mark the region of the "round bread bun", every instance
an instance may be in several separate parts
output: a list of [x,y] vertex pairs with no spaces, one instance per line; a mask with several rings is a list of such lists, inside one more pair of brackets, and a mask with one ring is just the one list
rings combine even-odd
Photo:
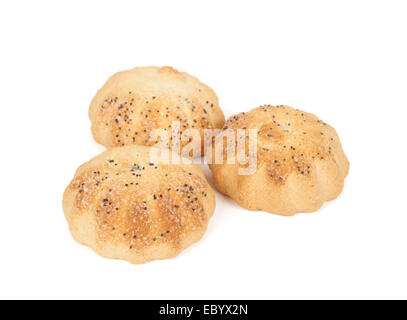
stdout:
[[[215,186],[220,192],[231,197],[241,206],[250,210],[261,210],[282,215],[292,215],[298,212],[313,212],[320,208],[325,201],[335,199],[342,191],[349,168],[349,162],[343,151],[339,138],[335,130],[314,115],[286,106],[277,106],[267,105],[253,109],[247,113],[243,113],[230,117],[225,124],[224,129],[243,129],[247,139],[249,129],[257,129],[257,151],[252,154],[257,156],[257,165],[252,175],[240,175],[238,170],[245,166],[237,162],[233,164],[211,164]],[[226,157],[227,148],[223,148],[223,156]],[[248,146],[246,145],[246,156],[249,156]],[[222,141],[218,141],[217,149]]]
[[63,196],[63,209],[73,237],[80,243],[90,247],[103,257],[126,260],[136,265],[157,259],[173,258],[190,245],[200,240],[207,228],[208,222],[215,209],[215,195],[199,166],[192,164],[167,165],[150,163],[149,156],[150,147],[140,146],[129,146],[110,149],[80,166]]
[[[210,129],[223,128],[225,118],[218,104],[218,98],[214,91],[194,77],[184,72],[180,72],[171,67],[138,67],[131,70],[119,72],[110,77],[104,85],[97,93],[90,104],[89,115],[92,126],[92,132],[96,141],[107,147],[131,145],[138,145],[153,146],[158,142],[156,137],[151,135],[152,129],[165,129],[171,138],[171,126],[173,121],[180,121],[180,135],[188,129],[197,129],[201,131],[201,141],[182,141],[181,147],[189,143],[203,153],[203,129]],[[166,146],[171,149],[172,145],[171,139]]]

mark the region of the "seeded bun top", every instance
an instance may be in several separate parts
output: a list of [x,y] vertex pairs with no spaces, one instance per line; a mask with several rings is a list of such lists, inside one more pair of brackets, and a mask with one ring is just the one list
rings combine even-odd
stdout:
[[[197,129],[201,131],[207,128],[221,128],[225,120],[223,113],[219,106],[217,97],[214,91],[194,77],[184,72],[180,72],[171,67],[138,67],[131,70],[119,72],[110,77],[101,89],[97,93],[90,104],[89,115],[92,125],[92,132],[96,141],[108,147],[131,145],[142,145],[151,146],[156,144],[157,140],[151,136],[151,130],[159,128],[170,131],[170,127],[173,121],[179,121],[181,134],[188,129]],[[203,138],[201,133],[202,140],[193,142],[200,146]],[[171,147],[171,141],[167,147]],[[189,140],[182,144],[187,144]]]
[[[245,208],[252,210],[262,210],[285,215],[291,215],[297,212],[304,212],[315,211],[326,201],[336,198],[342,190],[349,168],[349,163],[344,153],[338,136],[335,130],[314,115],[286,106],[277,106],[267,105],[230,117],[227,121],[224,128],[233,130],[244,129],[248,138],[248,129],[257,129],[257,165],[253,174],[249,175],[239,175],[238,169],[246,166],[241,164],[214,164],[210,166],[213,172],[215,184],[219,191],[231,197]],[[226,160],[228,148],[224,148],[224,157]],[[246,145],[246,155],[249,156],[248,147]]]
[[149,153],[151,147],[133,146],[110,149],[79,167],[73,179],[64,193],[63,208],[73,236],[77,241],[90,247],[102,256],[127,260],[133,263],[143,263],[151,260],[170,258],[202,237],[215,207],[215,196],[201,169],[195,164],[164,165],[150,162]]

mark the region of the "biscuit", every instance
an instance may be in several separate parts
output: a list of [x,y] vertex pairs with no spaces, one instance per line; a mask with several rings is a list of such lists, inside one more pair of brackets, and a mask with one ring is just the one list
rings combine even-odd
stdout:
[[126,260],[135,264],[143,263],[157,259],[165,259],[174,257],[187,247],[200,240],[207,228],[208,222],[215,210],[215,196],[201,169],[195,164],[166,165],[150,163],[149,151],[153,148],[142,146],[125,146],[111,149],[80,166],[71,182],[65,191],[63,198],[63,209],[73,237],[80,243],[90,247],[103,257]]
[[[257,156],[257,163],[254,174],[248,175],[239,175],[239,168],[245,167],[236,160],[234,164],[222,163],[210,165],[217,190],[235,200],[239,205],[250,210],[261,210],[282,215],[292,215],[298,212],[313,212],[320,208],[325,201],[335,199],[342,191],[349,168],[349,162],[343,151],[338,135],[334,129],[313,115],[287,106],[275,106],[267,105],[253,109],[247,113],[243,113],[230,117],[225,124],[224,129],[230,129],[236,132],[237,129],[243,129],[247,139],[249,129],[257,129],[257,150],[252,154]],[[227,147],[223,151],[223,157],[227,158]],[[225,143],[220,140],[214,147],[219,148],[219,143]],[[247,144],[245,152],[249,157]]]
[[[181,142],[181,147],[191,143],[193,148],[203,151],[203,130],[221,128],[224,124],[225,118],[218,104],[218,98],[213,90],[194,77],[184,72],[180,72],[171,67],[138,67],[131,70],[119,72],[110,77],[104,85],[97,93],[90,104],[89,113],[93,135],[96,141],[107,147],[131,145],[137,145],[154,146],[159,140],[152,133],[152,129],[165,129],[171,137],[171,126],[173,121],[180,121],[181,136],[188,129],[196,129],[200,131],[201,139]],[[164,146],[171,149],[174,142],[170,141]]]

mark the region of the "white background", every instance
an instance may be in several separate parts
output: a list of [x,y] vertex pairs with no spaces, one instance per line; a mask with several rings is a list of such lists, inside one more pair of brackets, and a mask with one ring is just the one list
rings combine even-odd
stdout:
[[[407,298],[406,122],[407,92],[407,10],[405,1],[204,1],[2,1],[0,5],[0,99],[1,121],[0,288],[0,298],[128,298],[132,299],[339,298]],[[62,193],[79,165],[105,149],[92,140],[87,112],[90,100],[108,77],[116,71],[144,65],[169,65],[196,76],[216,91],[226,116],[264,104],[287,104],[315,114],[337,129],[351,166],[344,191],[338,199],[326,204],[316,213],[284,217],[262,212],[248,212],[218,193],[216,211],[204,238],[174,259],[139,265],[101,258],[89,249],[76,243],[70,235],[61,207]]]

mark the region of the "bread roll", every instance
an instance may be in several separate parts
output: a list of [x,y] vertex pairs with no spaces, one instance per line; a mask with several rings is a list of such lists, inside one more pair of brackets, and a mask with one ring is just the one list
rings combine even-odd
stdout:
[[187,247],[200,240],[207,228],[208,222],[215,209],[215,196],[201,169],[195,164],[168,165],[151,163],[149,155],[151,148],[142,146],[130,146],[111,149],[80,166],[64,194],[63,201],[63,209],[73,237],[80,243],[90,247],[100,255],[109,258],[122,259],[137,264],[157,259],[165,259],[174,257]]
[[[104,85],[97,93],[90,104],[89,115],[92,126],[92,132],[96,141],[107,147],[131,145],[138,145],[153,146],[159,141],[152,134],[152,129],[165,129],[171,137],[171,126],[173,121],[180,121],[181,136],[187,129],[198,129],[201,133],[201,138],[194,141],[182,141],[181,147],[192,142],[194,148],[203,151],[203,130],[221,128],[225,120],[223,113],[218,104],[218,98],[213,90],[194,77],[184,72],[180,72],[170,67],[138,67],[131,70],[119,72],[110,77]],[[167,147],[171,149],[176,142],[169,141]]]
[[[342,191],[349,168],[349,162],[343,151],[338,135],[334,129],[313,115],[287,106],[277,106],[267,105],[252,110],[247,113],[243,113],[230,117],[226,123],[224,129],[232,130],[243,129],[247,139],[249,129],[257,129],[257,164],[253,173],[249,175],[239,174],[239,169],[245,166],[237,161],[233,164],[223,163],[210,165],[217,190],[235,200],[239,205],[250,210],[262,210],[281,215],[292,215],[297,212],[311,212],[320,208],[325,201],[335,199]],[[223,155],[226,160],[228,148],[223,148]],[[213,146],[219,149],[222,140]],[[246,156],[249,156],[248,149],[246,144]]]

